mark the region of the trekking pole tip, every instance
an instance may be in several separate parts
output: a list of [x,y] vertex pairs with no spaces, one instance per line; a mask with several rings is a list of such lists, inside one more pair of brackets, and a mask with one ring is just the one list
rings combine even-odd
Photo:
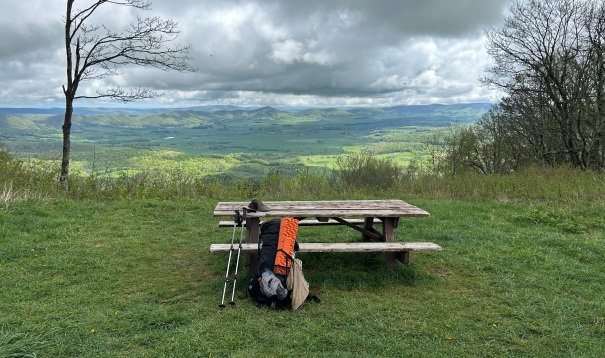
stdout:
[[224,304],[220,304],[219,307],[222,311],[226,306]]
[[235,306],[235,302],[233,301],[229,302],[230,305]]

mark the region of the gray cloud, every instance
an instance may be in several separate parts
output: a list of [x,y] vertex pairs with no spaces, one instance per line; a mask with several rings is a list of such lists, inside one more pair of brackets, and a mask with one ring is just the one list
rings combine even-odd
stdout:
[[[489,62],[483,46],[482,29],[498,22],[511,0],[336,0],[276,1],[260,0],[173,0],[169,2],[156,0],[153,10],[142,14],[178,20],[182,33],[177,42],[193,44],[193,65],[200,70],[195,73],[166,73],[144,68],[124,68],[123,75],[100,82],[83,84],[81,91],[94,92],[96,87],[117,84],[124,86],[149,86],[166,92],[161,103],[172,104],[235,103],[240,104],[363,104],[440,103],[493,100],[495,94],[479,86],[478,79]],[[0,47],[0,81],[8,85],[0,94],[0,105],[31,103],[61,104],[62,94],[60,88],[64,80],[63,5],[56,1],[30,0],[27,5],[13,2],[3,7],[0,23],[3,38]],[[118,28],[132,21],[134,13],[129,9],[108,5],[94,17],[95,22]]]

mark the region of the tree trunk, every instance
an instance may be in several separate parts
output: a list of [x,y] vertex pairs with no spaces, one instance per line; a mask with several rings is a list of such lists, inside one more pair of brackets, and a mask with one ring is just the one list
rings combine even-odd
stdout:
[[76,84],[74,84],[72,55],[71,42],[71,32],[72,20],[71,13],[74,0],[67,0],[67,9],[65,20],[65,38],[66,56],[67,88],[63,85],[63,90],[66,101],[66,106],[63,127],[62,125],[63,137],[62,160],[61,167],[61,171],[59,179],[61,185],[65,192],[68,190],[69,160],[70,162],[70,138],[73,109],[73,100],[74,102]]
[[68,188],[69,165],[70,159],[70,140],[71,128],[73,109],[73,99],[66,93],[66,107],[64,121],[62,128],[63,134],[63,141],[62,158],[60,180],[61,185],[66,192]]

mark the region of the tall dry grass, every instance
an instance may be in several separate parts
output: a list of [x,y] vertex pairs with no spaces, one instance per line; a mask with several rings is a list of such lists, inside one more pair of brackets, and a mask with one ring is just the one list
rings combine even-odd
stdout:
[[[345,160],[342,169],[364,174],[357,176],[353,185],[341,171],[313,174],[303,170],[293,175],[283,175],[272,173],[257,177],[225,180],[209,179],[188,174],[181,171],[168,172],[154,169],[129,173],[124,171],[118,178],[96,172],[88,176],[71,174],[67,193],[58,184],[58,165],[15,159],[8,152],[0,150],[0,203],[6,208],[12,201],[66,197],[74,199],[125,199],[129,198],[186,199],[216,198],[222,200],[257,197],[278,200],[348,198],[368,197],[387,198],[391,197],[422,196],[438,198],[463,198],[481,201],[518,202],[534,201],[539,202],[605,202],[605,173],[585,171],[565,167],[555,168],[534,167],[503,175],[464,174],[455,176],[437,175],[416,168],[395,173],[393,165],[372,165],[372,158],[364,158],[368,166],[363,166],[357,161],[351,161],[352,168],[347,168]],[[383,176],[389,176],[388,185],[384,185]]]

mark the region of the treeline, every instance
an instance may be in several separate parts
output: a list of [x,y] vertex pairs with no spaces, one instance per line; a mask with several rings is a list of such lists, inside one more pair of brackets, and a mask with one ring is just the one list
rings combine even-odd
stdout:
[[487,69],[484,84],[500,90],[506,94],[498,104],[471,127],[460,128],[442,139],[447,149],[443,154],[447,159],[450,172],[471,171],[482,173],[504,173],[535,165],[551,167],[565,165],[584,170],[605,170],[605,6],[603,1],[577,0],[530,0],[514,2],[501,27],[486,30],[487,51],[493,58],[494,66]]

